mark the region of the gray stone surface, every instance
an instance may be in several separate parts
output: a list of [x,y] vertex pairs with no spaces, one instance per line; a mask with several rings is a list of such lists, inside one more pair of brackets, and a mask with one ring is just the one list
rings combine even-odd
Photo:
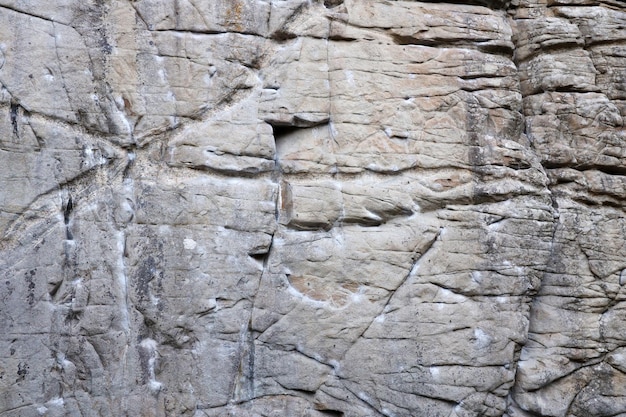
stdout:
[[465,4],[367,0],[66,0],[53,2],[0,0],[0,417],[63,416],[398,416],[557,416],[626,416],[626,129],[626,7],[619,0],[563,0],[475,1]]

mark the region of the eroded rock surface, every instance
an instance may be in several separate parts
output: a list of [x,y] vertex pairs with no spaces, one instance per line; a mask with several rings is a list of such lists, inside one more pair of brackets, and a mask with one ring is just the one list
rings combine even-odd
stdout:
[[0,417],[61,416],[626,416],[626,224],[623,210],[626,199],[626,8],[620,1],[564,0],[477,1],[466,4],[365,0],[195,0],[0,1]]

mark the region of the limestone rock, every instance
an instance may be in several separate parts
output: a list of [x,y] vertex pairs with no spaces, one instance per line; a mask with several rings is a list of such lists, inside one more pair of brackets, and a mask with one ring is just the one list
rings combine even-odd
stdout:
[[614,416],[626,414],[625,250],[626,144],[626,10],[620,1],[570,0],[471,1],[466,4],[368,0],[243,0],[31,1],[0,1],[0,416],[487,416]]

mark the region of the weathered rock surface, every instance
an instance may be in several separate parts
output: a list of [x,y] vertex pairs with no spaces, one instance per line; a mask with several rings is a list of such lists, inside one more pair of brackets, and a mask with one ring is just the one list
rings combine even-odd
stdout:
[[143,0],[0,1],[0,417],[61,416],[626,416],[626,128],[626,6],[621,1],[563,0],[476,1],[465,4],[367,0]]

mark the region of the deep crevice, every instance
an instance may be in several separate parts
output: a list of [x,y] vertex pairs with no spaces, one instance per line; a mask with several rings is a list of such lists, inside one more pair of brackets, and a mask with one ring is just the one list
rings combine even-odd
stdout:
[[574,40],[569,42],[565,42],[552,45],[542,45],[538,44],[536,48],[531,52],[523,58],[519,59],[515,58],[516,64],[527,62],[540,56],[557,52],[565,52],[569,51],[573,49],[583,48],[583,45],[575,42]]
[[439,3],[458,5],[464,5],[481,6],[489,8],[493,10],[502,10],[507,8],[510,2],[506,0],[500,0],[502,1],[494,0],[472,0],[468,1],[460,0],[447,0],[443,1],[428,1],[424,3],[428,3],[441,4]]
[[260,253],[256,254],[248,254],[250,257],[262,264],[263,264],[265,260],[267,257],[267,253]]
[[60,282],[55,283],[49,291],[50,292],[48,292],[51,298],[54,298],[58,292],[62,285],[63,281],[58,281]]
[[317,409],[318,413],[333,417],[342,417],[346,414],[345,413],[337,410],[327,410]]
[[567,169],[567,168],[582,172],[595,170],[609,175],[622,176],[626,176],[626,166],[593,165],[585,164],[572,165],[567,163],[559,163],[548,161],[542,163],[545,169]]
[[297,38],[297,37],[293,32],[289,32],[284,30],[278,30],[272,34],[270,38],[271,39],[278,42],[282,42]]
[[492,39],[480,39],[472,40],[471,42],[466,39],[435,38],[425,39],[415,38],[417,37],[395,34],[390,34],[394,42],[399,45],[409,45],[422,46],[436,48],[456,48],[473,49],[485,53],[502,56],[507,58],[511,58],[514,52],[514,48],[505,45],[489,44],[480,44],[490,42]]
[[324,6],[327,8],[333,8],[338,6],[344,3],[344,0],[324,0]]
[[275,140],[277,141],[303,128],[292,125],[286,124],[283,125],[279,124],[275,124],[269,123],[272,127]]
[[69,195],[68,198],[67,202],[65,205],[63,214],[66,233],[66,239],[69,240],[73,240],[73,236],[70,229],[70,219],[73,209],[74,209],[73,202],[71,195]]

